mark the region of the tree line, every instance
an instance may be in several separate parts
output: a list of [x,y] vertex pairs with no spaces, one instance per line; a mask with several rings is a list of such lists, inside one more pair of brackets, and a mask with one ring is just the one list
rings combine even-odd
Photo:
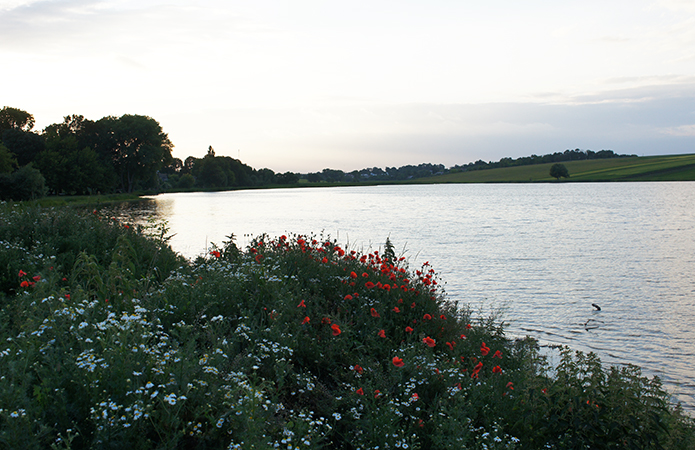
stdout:
[[33,130],[35,123],[33,115],[20,109],[5,106],[0,112],[0,199],[24,200],[37,198],[46,195],[82,195],[155,190],[224,189],[260,186],[297,184],[301,178],[313,183],[401,181],[455,172],[578,160],[622,157],[635,155],[619,155],[610,150],[593,151],[569,150],[541,156],[533,155],[516,159],[504,158],[496,162],[485,162],[481,160],[447,169],[444,165],[427,163],[384,168],[374,167],[348,172],[327,168],[320,172],[300,173],[276,173],[269,168],[255,169],[229,156],[216,156],[211,145],[203,158],[190,156],[183,160],[172,157],[173,144],[155,119],[140,115],[107,116],[95,121],[87,119],[81,115],[65,116],[63,122],[51,124],[39,132]]
[[452,173],[479,170],[519,166],[553,163],[571,161],[617,158],[628,157],[636,157],[636,155],[617,154],[611,150],[601,150],[597,152],[590,150],[583,151],[579,149],[571,150],[568,149],[563,152],[557,152],[540,156],[533,154],[531,156],[516,158],[518,159],[507,157],[495,162],[487,162],[480,160],[462,165],[455,165],[448,170]]
[[173,144],[156,120],[148,116],[126,114],[120,117],[108,116],[93,122],[81,115],[67,115],[61,123],[52,124],[39,132],[33,130],[35,122],[33,115],[20,109],[5,106],[0,112],[0,199],[22,200],[39,198],[45,195],[82,195],[155,190],[205,188],[226,188],[275,184],[290,184],[299,180],[293,173],[276,174],[270,169],[256,170],[231,157],[216,157],[211,146],[205,158],[188,157],[185,162],[171,156]]

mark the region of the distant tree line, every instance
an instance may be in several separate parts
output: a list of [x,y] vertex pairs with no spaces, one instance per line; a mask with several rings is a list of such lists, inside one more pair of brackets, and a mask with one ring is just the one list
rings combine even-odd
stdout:
[[386,167],[384,170],[378,167],[366,168],[349,172],[327,168],[320,172],[309,173],[301,176],[311,182],[353,182],[376,181],[399,181],[433,176],[446,173],[447,169],[443,164],[437,164],[424,163],[416,166],[412,165],[407,165],[399,167]]
[[188,157],[183,161],[177,158],[172,159],[172,163],[160,170],[161,189],[191,189],[195,188],[210,189],[225,189],[229,188],[293,184],[299,182],[299,176],[291,172],[276,173],[270,169],[265,168],[257,170],[243,163],[239,160],[226,156],[216,156],[214,150],[210,145],[206,155],[202,158]]
[[622,155],[614,153],[612,150],[601,150],[597,152],[590,150],[583,151],[579,149],[571,150],[568,149],[563,152],[557,152],[540,156],[534,154],[530,156],[517,158],[517,159],[507,157],[503,158],[496,162],[487,162],[480,160],[470,163],[462,165],[455,165],[448,170],[452,173],[479,170],[509,167],[541,164],[572,161],[629,157],[635,157],[638,155]]

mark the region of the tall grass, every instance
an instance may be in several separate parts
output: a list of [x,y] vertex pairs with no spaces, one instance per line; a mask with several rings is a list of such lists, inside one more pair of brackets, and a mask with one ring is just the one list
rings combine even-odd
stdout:
[[99,214],[5,207],[1,212],[4,245],[0,247],[4,298],[0,318],[0,448],[201,448],[342,448],[346,449],[575,448],[693,448],[693,421],[671,405],[658,380],[643,378],[637,367],[605,368],[595,356],[564,350],[558,367],[549,367],[532,339],[510,340],[495,320],[473,321],[468,311],[447,301],[436,272],[428,265],[412,268],[390,250],[360,255],[323,236],[259,237],[243,250],[230,241],[194,262],[182,261],[167,247],[163,229],[158,238]]

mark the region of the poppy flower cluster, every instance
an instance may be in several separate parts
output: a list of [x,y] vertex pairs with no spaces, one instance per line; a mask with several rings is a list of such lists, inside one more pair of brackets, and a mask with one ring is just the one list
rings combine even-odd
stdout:
[[[33,287],[36,283],[37,282],[41,280],[41,276],[36,275],[38,276],[31,277],[33,281],[27,280],[26,279],[21,281],[20,283],[20,287],[25,288],[29,287]],[[18,273],[18,277],[21,278],[26,277],[27,273],[20,269]]]

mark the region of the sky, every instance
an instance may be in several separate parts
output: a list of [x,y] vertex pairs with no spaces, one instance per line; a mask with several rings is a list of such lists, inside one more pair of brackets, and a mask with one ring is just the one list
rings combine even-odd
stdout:
[[158,121],[173,143],[175,158],[203,157],[211,145],[218,156],[233,156],[254,167],[305,173],[329,168],[345,170],[426,163],[463,164],[478,160],[492,161],[577,148],[643,155],[695,153],[695,0],[472,1],[464,0],[342,0],[203,0],[193,1],[117,0],[0,0],[0,104],[33,113],[38,131],[75,113],[92,120],[126,114],[148,115]]

